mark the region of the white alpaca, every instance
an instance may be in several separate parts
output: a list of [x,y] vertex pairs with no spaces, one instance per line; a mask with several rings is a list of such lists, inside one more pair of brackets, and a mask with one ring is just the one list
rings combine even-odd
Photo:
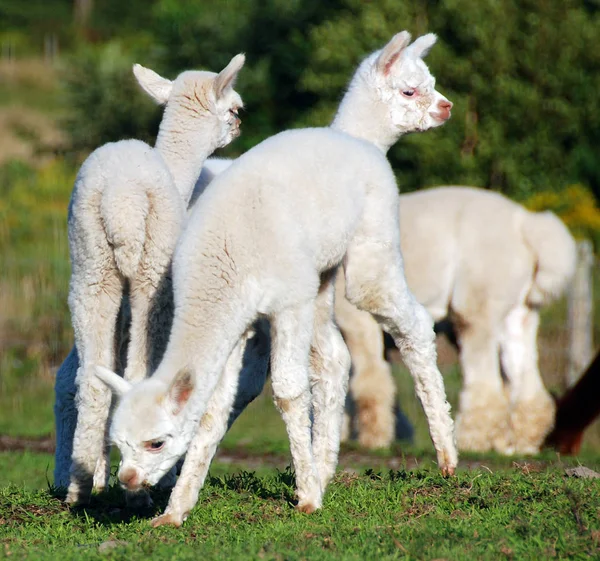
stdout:
[[[575,268],[575,242],[564,225],[552,212],[532,213],[498,193],[468,187],[441,187],[400,196],[400,229],[406,276],[410,288],[436,321],[451,319],[457,334],[463,379],[457,428],[458,448],[476,451],[494,450],[504,453],[537,453],[554,421],[555,403],[544,387],[537,365],[537,334],[540,308],[559,296],[568,284]],[[357,403],[359,440],[371,448],[390,445],[394,435],[393,399],[395,388],[389,365],[383,359],[382,333],[373,319],[341,298],[336,301],[336,316],[352,356],[355,374],[351,383],[351,391]]]
[[244,55],[237,55],[220,74],[198,71],[183,72],[172,82],[139,65],[133,67],[136,78],[146,92],[165,107],[155,148],[135,139],[106,144],[94,151],[83,164],[76,179],[69,209],[68,229],[72,267],[69,300],[79,364],[76,380],[77,423],[74,431],[71,473],[67,503],[87,501],[93,485],[97,490],[105,487],[109,472],[105,442],[106,423],[111,399],[110,391],[94,375],[93,364],[115,369],[115,348],[117,317],[124,292],[128,291],[131,314],[130,338],[124,378],[133,382],[142,380],[158,363],[157,353],[165,348],[172,308],[169,269],[173,251],[185,214],[186,206],[205,160],[215,149],[226,145],[239,135],[239,120],[237,112],[243,101],[233,89],[233,83],[244,62]]
[[[276,134],[242,156],[212,181],[200,198],[178,242],[173,262],[175,312],[169,343],[161,363],[153,376],[135,385],[101,367],[97,373],[121,398],[111,423],[111,440],[120,448],[122,459],[118,476],[124,487],[131,490],[156,483],[187,450],[186,461],[165,513],[153,523],[181,524],[195,503],[219,435],[223,435],[236,393],[243,346],[257,318],[268,318],[271,326],[271,375],[275,402],[286,424],[297,480],[298,509],[309,513],[321,506],[322,494],[336,467],[350,356],[332,319],[335,270],[343,262],[349,300],[374,314],[395,339],[410,370],[430,424],[430,431],[442,473],[453,473],[457,460],[450,410],[437,364],[432,320],[408,290],[403,274],[398,221],[398,194],[394,175],[384,153],[403,133],[442,125],[450,116],[451,103],[434,89],[434,80],[421,58],[435,42],[435,35],[424,35],[409,46],[410,35],[403,31],[382,50],[372,54],[360,65],[331,129],[303,129]],[[363,135],[366,141],[341,131]],[[312,433],[309,408],[313,412]]]

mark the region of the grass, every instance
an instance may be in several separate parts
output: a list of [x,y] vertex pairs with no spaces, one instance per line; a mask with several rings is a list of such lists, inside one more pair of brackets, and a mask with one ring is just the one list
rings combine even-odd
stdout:
[[[182,528],[151,528],[147,521],[165,508],[167,495],[154,491],[155,507],[144,512],[126,508],[121,490],[115,487],[94,497],[89,507],[68,509],[52,487],[53,456],[24,451],[0,453],[0,471],[5,482],[0,488],[0,558],[55,559],[200,559],[453,559],[583,559],[600,557],[600,481],[568,478],[564,468],[581,464],[600,471],[600,454],[589,446],[580,458],[560,458],[550,451],[534,458],[506,458],[491,454],[462,456],[457,476],[446,481],[439,475],[421,411],[412,396],[411,380],[403,369],[395,369],[405,410],[417,428],[414,445],[398,444],[391,450],[367,454],[354,445],[344,447],[337,476],[328,490],[323,510],[308,517],[293,510],[293,473],[288,469],[289,451],[283,426],[267,391],[246,410],[225,439],[197,505]],[[445,374],[452,401],[456,399],[459,377],[457,368],[450,368]]]
[[287,469],[260,475],[248,471],[212,476],[202,492],[200,502],[181,529],[165,528],[151,529],[146,519],[163,509],[166,497],[155,493],[155,505],[149,512],[129,512],[117,488],[95,498],[88,508],[68,509],[50,492],[11,486],[0,488],[0,557],[36,559],[95,559],[99,558],[156,559],[379,559],[573,559],[596,558],[600,555],[599,535],[600,486],[595,482],[565,477],[563,469],[555,465],[539,470],[521,465],[497,473],[485,469],[463,470],[454,478],[445,481],[435,470],[340,472],[330,487],[322,511],[309,516],[294,512],[293,504],[293,474]]

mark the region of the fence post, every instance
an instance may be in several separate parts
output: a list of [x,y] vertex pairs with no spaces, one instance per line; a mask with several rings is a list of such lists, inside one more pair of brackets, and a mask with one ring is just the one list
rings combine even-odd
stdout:
[[566,384],[567,388],[575,384],[592,359],[593,349],[593,305],[592,282],[592,270],[594,259],[592,244],[589,240],[584,240],[577,243],[577,263],[574,277],[568,295],[569,358]]

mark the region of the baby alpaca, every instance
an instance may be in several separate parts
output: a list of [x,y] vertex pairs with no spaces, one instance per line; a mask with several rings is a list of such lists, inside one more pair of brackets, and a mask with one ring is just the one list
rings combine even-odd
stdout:
[[[410,288],[436,321],[450,318],[456,332],[463,378],[457,427],[458,448],[475,451],[494,450],[505,453],[537,453],[554,421],[554,402],[544,386],[537,364],[537,333],[540,309],[564,291],[574,271],[576,244],[564,224],[552,212],[533,213],[498,193],[467,187],[440,187],[400,196],[400,229],[406,276]],[[351,389],[357,403],[360,442],[370,447],[389,446],[394,436],[393,398],[394,384],[389,365],[384,362],[381,332],[373,319],[340,298],[336,303],[336,316],[349,347],[355,368]]]
[[[129,490],[155,484],[188,449],[182,474],[172,494],[166,513],[154,522],[180,525],[196,502],[203,477],[191,476],[200,469],[205,474],[207,432],[222,432],[236,393],[243,345],[258,317],[269,319],[271,327],[271,374],[275,401],[287,426],[297,483],[298,509],[309,513],[321,506],[322,494],[336,467],[350,356],[333,321],[334,272],[343,261],[348,299],[376,316],[395,339],[410,370],[430,424],[430,430],[442,473],[453,474],[457,461],[452,422],[441,376],[437,368],[432,320],[408,290],[403,273],[399,233],[397,184],[383,152],[403,133],[442,125],[449,117],[451,104],[434,89],[434,80],[421,58],[436,41],[433,35],[422,36],[409,46],[410,36],[405,31],[363,62],[356,74],[332,128],[288,131],[269,138],[236,160],[210,183],[196,204],[178,242],[173,261],[173,278],[175,310],[171,335],[162,361],[154,375],[135,385],[102,367],[96,372],[121,398],[112,421],[110,434],[123,456],[118,479]],[[340,131],[353,124],[352,116],[364,119],[362,131],[367,140]],[[312,433],[309,408],[313,411]]]
[[220,74],[200,71],[187,71],[170,81],[139,65],[132,68],[137,79],[147,93],[165,107],[155,147],[136,140],[126,140],[102,146],[92,153],[83,164],[76,180],[69,209],[68,229],[72,266],[69,299],[79,364],[76,380],[77,423],[74,431],[71,473],[67,503],[86,502],[92,487],[102,489],[107,481],[109,466],[106,455],[105,432],[111,397],[110,391],[93,375],[93,364],[115,369],[115,329],[123,295],[127,287],[131,309],[130,337],[124,378],[133,382],[141,381],[155,368],[161,352],[165,347],[172,307],[169,269],[173,251],[193,187],[205,160],[215,149],[226,145],[239,135],[238,109],[243,103],[232,87],[236,77],[244,62],[244,55],[237,55]]

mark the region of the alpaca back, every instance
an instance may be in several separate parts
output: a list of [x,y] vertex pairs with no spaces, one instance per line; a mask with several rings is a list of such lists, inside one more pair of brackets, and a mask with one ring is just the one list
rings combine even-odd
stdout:
[[[530,289],[533,274],[543,258],[550,262],[543,267],[545,271],[569,269],[561,264],[553,268],[552,260],[543,251],[543,234],[539,226],[540,220],[530,220],[531,214],[520,205],[497,193],[478,188],[449,186],[425,190],[400,196],[400,218],[402,247],[408,284],[419,301],[423,303],[436,320],[442,320],[447,314],[449,307],[467,314],[483,307],[496,307],[499,314],[508,312],[504,308],[508,303],[522,300]],[[563,277],[552,272],[547,277],[553,286],[558,288]],[[544,220],[543,224],[554,233],[557,229],[553,221]],[[547,235],[551,245],[557,243],[552,241],[555,235]],[[567,244],[559,234],[560,241]],[[544,273],[540,278],[545,282]]]
[[[165,251],[172,251],[173,237],[171,230],[179,228],[183,217],[183,204],[166,166],[157,152],[145,143],[134,139],[104,145],[92,153],[82,167],[75,186],[71,203],[70,229],[75,228],[78,221],[87,229],[95,229],[99,236],[104,236],[112,251],[116,267],[124,278],[130,279],[134,277],[141,263],[145,244],[150,240]],[[95,215],[93,221],[88,220],[90,213]]]
[[[389,197],[392,205],[397,201],[395,180],[385,156],[372,145],[334,130],[324,128],[287,131],[270,138],[241,156],[210,183],[194,208],[182,237],[175,264],[185,254],[188,241],[191,247],[215,247],[215,251],[227,241],[228,249],[240,268],[242,264],[261,277],[285,278],[299,269],[298,263],[310,263],[310,269],[320,271],[339,264],[363,211],[368,187],[384,190],[381,198]],[[201,258],[184,258],[200,266]]]
[[576,248],[575,241],[562,221],[553,212],[547,211],[538,213],[528,212],[522,226],[523,237],[525,242],[535,255],[536,263],[536,268],[532,286],[527,298],[527,303],[532,306],[538,306],[546,304],[556,298],[563,292],[573,276],[576,264]]

